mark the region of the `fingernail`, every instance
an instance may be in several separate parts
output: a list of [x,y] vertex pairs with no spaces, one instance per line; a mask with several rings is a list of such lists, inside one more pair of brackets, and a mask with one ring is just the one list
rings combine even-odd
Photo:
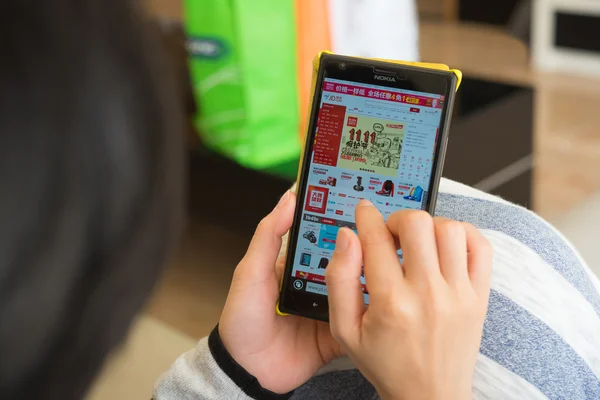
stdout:
[[276,207],[277,208],[279,208],[286,204],[290,196],[290,190],[287,190],[284,194],[280,199]]
[[371,201],[364,199],[363,199],[359,201],[358,206],[363,206],[374,207],[373,203]]
[[340,229],[337,236],[336,241],[336,250],[341,252],[345,252],[349,247],[349,243],[348,234],[345,230],[346,229]]

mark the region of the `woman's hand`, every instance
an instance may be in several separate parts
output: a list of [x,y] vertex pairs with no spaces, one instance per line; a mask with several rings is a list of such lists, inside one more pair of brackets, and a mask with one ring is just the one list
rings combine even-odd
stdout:
[[342,354],[340,345],[332,338],[328,324],[293,316],[283,317],[276,315],[275,306],[279,296],[279,286],[284,264],[284,258],[277,260],[282,242],[282,238],[292,225],[296,196],[289,190],[282,198],[276,208],[266,217],[260,223],[245,256],[236,268],[226,303],[219,323],[219,333],[222,341],[229,353],[244,369],[257,378],[263,388],[278,393],[285,393],[295,389],[311,378],[318,369]]
[[[361,371],[384,399],[470,399],[473,373],[480,344],[489,295],[492,258],[491,245],[472,225],[440,218],[433,218],[424,211],[400,211],[392,214],[386,224],[379,212],[370,202],[362,201],[357,208],[356,217],[358,236],[348,228],[339,231],[334,255],[327,269],[331,330]],[[363,258],[365,276],[370,296],[370,305],[365,308],[359,280]],[[396,252],[398,241],[403,249],[403,262],[401,266]]]

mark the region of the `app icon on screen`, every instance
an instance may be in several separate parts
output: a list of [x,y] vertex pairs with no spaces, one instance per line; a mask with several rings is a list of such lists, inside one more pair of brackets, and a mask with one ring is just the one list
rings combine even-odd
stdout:
[[317,186],[312,186],[311,184],[308,188],[305,207],[306,211],[315,212],[323,214],[326,210],[326,206],[329,192],[329,189]]

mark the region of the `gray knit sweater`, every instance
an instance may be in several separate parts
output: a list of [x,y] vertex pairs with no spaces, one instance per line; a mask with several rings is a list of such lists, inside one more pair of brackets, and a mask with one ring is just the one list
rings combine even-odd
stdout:
[[[551,226],[531,212],[498,198],[448,180],[442,180],[436,214],[457,220],[469,222],[479,228],[494,247],[494,255],[490,302],[473,383],[473,399],[515,399],[600,399],[600,283],[570,244]],[[211,337],[202,339],[194,349],[181,356],[157,383],[154,392],[154,400],[189,399],[346,399],[379,399],[375,390],[347,359],[336,360],[301,387],[288,395],[276,395],[261,388],[258,382],[232,360],[222,345],[215,331]]]

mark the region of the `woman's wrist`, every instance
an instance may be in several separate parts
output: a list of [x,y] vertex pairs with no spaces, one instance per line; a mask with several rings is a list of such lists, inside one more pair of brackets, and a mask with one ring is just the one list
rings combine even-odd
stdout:
[[278,394],[262,387],[258,380],[241,366],[231,355],[224,345],[219,334],[219,326],[217,325],[210,334],[209,339],[209,349],[214,359],[221,370],[247,395],[252,398],[259,399],[286,400],[290,398],[293,392],[282,394]]
[[393,389],[381,390],[376,388],[379,395],[382,400],[472,400],[472,391],[471,387],[461,390],[457,390],[453,393],[449,393],[447,387],[437,389],[430,386],[429,387],[420,389],[416,388],[413,391],[404,389],[395,391]]

